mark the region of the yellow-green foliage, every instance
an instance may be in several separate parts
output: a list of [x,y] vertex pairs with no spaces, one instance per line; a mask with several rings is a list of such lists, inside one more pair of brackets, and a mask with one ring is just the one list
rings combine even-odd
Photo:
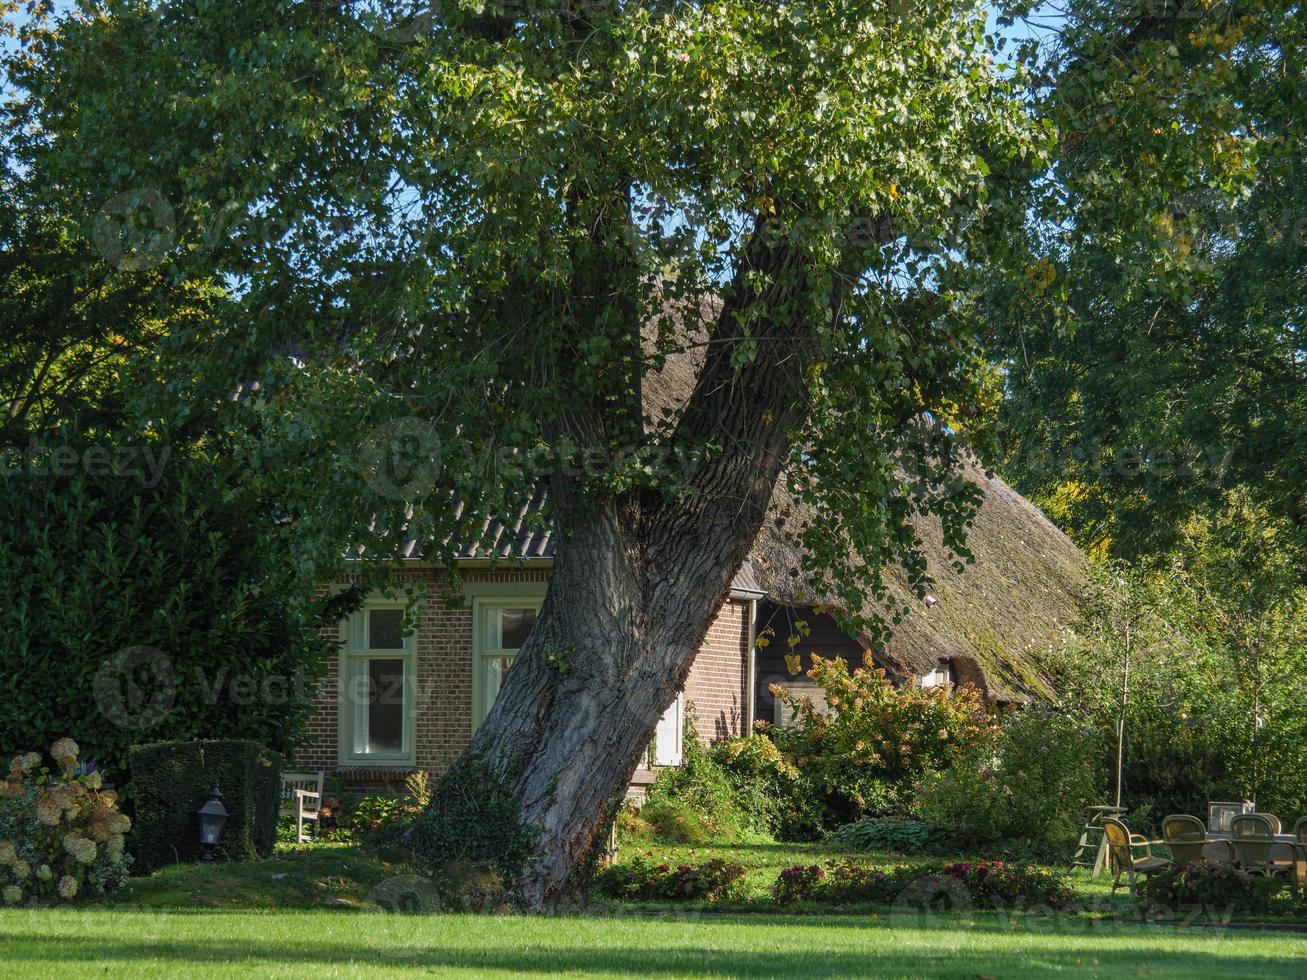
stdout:
[[895,687],[867,657],[863,666],[851,671],[843,659],[814,656],[808,675],[824,689],[829,712],[818,709],[807,697],[773,686],[773,693],[787,704],[797,719],[797,725],[774,730],[778,746],[826,805],[828,827],[869,814],[909,809],[913,782],[926,773],[945,767],[969,746],[994,737],[994,724],[978,691],[968,686],[952,692],[942,688]]

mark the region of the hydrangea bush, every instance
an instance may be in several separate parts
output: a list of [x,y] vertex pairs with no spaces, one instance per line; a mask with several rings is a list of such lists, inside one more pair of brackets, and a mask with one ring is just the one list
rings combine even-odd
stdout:
[[82,893],[100,894],[124,883],[131,858],[125,851],[125,837],[131,821],[117,809],[116,792],[102,788],[101,774],[92,765],[78,765],[79,746],[69,738],[60,738],[49,749],[58,769],[54,770],[42,765],[42,757],[33,751],[14,758],[0,788],[0,897],[6,905],[61,900],[70,901]]
[[898,814],[911,808],[914,783],[928,772],[946,768],[976,744],[994,741],[997,729],[978,690],[968,685],[951,692],[943,688],[895,687],[884,672],[867,657],[861,667],[851,670],[845,660],[814,655],[807,675],[825,691],[827,709],[820,709],[806,696],[773,684],[772,694],[786,704],[796,723],[769,729],[780,751],[799,771],[811,796],[824,806],[824,826],[833,827],[872,815]]

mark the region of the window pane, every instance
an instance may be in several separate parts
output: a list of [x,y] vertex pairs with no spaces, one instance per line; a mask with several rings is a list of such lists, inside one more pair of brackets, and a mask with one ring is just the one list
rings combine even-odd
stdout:
[[483,662],[484,684],[483,683],[484,699],[482,710],[482,719],[488,713],[498,694],[515,658],[511,657],[484,657]]
[[404,750],[405,694],[404,687],[404,661],[399,659],[371,659],[366,662],[365,682],[355,714],[353,753],[358,754],[401,754]]
[[525,642],[537,617],[537,610],[530,608],[507,608],[499,610],[500,624],[500,638],[499,649],[514,650],[521,648]]
[[369,613],[369,649],[404,649],[403,622],[403,609],[371,609]]

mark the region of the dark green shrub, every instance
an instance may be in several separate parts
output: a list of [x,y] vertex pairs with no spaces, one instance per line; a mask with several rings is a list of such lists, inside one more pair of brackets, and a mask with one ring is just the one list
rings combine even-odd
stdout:
[[931,823],[951,829],[956,840],[977,844],[1010,839],[1066,845],[1075,839],[1082,824],[1086,807],[1103,798],[1107,783],[1101,765],[1102,731],[1076,716],[1033,705],[1006,715],[996,741],[977,745],[947,770],[927,773],[918,781],[916,809]]
[[[324,607],[295,601],[292,561],[282,542],[271,544],[259,532],[261,503],[242,487],[232,464],[156,443],[150,447],[155,468],[139,474],[78,470],[73,474],[11,472],[0,479],[0,679],[0,757],[68,734],[129,801],[128,756],[130,746],[144,741],[247,738],[286,754],[300,738],[331,648],[317,630]],[[133,446],[91,445],[71,434],[59,437],[60,448],[99,465],[141,465],[141,445],[132,458],[114,454]]]
[[207,740],[191,742],[163,742],[133,747],[130,758],[133,781],[136,788],[134,835],[137,866],[147,871],[178,862],[195,862],[202,856],[196,812],[214,784],[220,787],[229,816],[216,853],[221,860],[246,860],[270,856],[275,845],[280,804],[281,756],[247,740]]
[[960,882],[966,889],[975,906],[1007,909],[1043,905],[1057,910],[1071,907],[1075,901],[1075,895],[1062,876],[1047,869],[1036,866],[983,860],[975,862],[962,862],[946,866],[939,874]]
[[396,796],[377,794],[362,797],[351,809],[347,823],[349,831],[356,840],[367,843],[397,840],[402,833],[425,808],[431,799],[430,774],[424,771],[419,771],[406,776],[402,795]]
[[824,885],[818,892],[819,898],[840,902],[863,901],[891,904],[906,899],[911,900],[913,895],[960,894],[975,908],[1009,909],[1036,906],[1064,909],[1075,905],[1075,895],[1062,877],[1044,868],[993,861],[890,867],[877,867],[844,858],[830,863]]
[[719,858],[697,865],[683,864],[674,868],[667,864],[655,864],[643,858],[637,858],[632,861],[610,867],[597,874],[596,883],[600,891],[612,897],[626,899],[702,900],[712,902],[739,897],[741,881],[748,871],[742,865]]
[[725,835],[721,834],[722,822],[704,811],[702,796],[693,802],[688,799],[660,795],[646,802],[640,811],[640,817],[651,830],[652,838],[662,843],[702,845],[712,840],[725,838],[728,843],[736,843],[739,835],[733,830]]
[[657,838],[668,843],[704,844],[711,841],[723,843],[759,843],[804,832],[802,839],[810,839],[813,813],[806,801],[810,798],[798,773],[769,738],[759,735],[727,740],[707,750],[700,747],[692,727],[687,727],[685,742],[687,750],[683,766],[662,769],[641,812],[642,819],[651,825]]
[[709,756],[727,775],[740,808],[754,816],[755,822],[775,838],[788,841],[811,841],[820,838],[824,811],[820,797],[791,761],[785,757],[772,739],[761,733],[720,742],[710,750]]
[[871,865],[854,859],[838,859],[827,863],[827,874],[819,897],[825,900],[837,902],[861,902],[892,903],[913,880],[929,872],[930,868],[901,866],[884,867]]
[[755,843],[771,841],[776,817],[776,803],[755,790],[750,780],[723,767],[712,753],[700,750],[687,752],[682,766],[665,768],[659,774],[641,811],[641,817],[653,827],[658,839],[668,843],[704,844],[711,840],[726,843]]
[[407,839],[415,850],[418,860],[427,865],[438,878],[456,866],[471,869],[485,868],[493,871],[508,888],[532,854],[538,831],[524,825],[520,806],[505,786],[500,775],[479,759],[464,759],[442,776],[434,787],[429,804],[412,822],[407,831]]
[[838,828],[826,837],[825,842],[831,847],[842,850],[888,852],[906,854],[917,854],[935,851],[952,843],[946,831],[928,822],[907,818],[885,817],[870,817]]

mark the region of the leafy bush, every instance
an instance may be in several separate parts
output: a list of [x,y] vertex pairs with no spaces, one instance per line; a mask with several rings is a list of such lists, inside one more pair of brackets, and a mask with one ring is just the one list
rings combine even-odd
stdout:
[[846,858],[833,860],[827,864],[827,875],[820,897],[825,900],[839,902],[861,902],[892,903],[912,881],[926,873],[921,867],[899,866],[888,867],[874,866],[861,861]]
[[835,849],[855,851],[883,851],[906,854],[917,854],[932,851],[950,842],[948,833],[935,825],[924,821],[907,818],[885,817],[870,817],[835,829],[826,838],[826,843]]
[[692,726],[688,724],[684,740],[687,747],[683,766],[662,769],[640,814],[663,842],[692,844],[768,842],[802,810],[800,776],[768,738],[758,735],[728,740],[708,750],[700,747]]
[[131,858],[125,851],[125,836],[131,821],[118,811],[116,792],[102,789],[101,774],[91,766],[78,767],[79,747],[69,738],[60,738],[50,748],[58,769],[54,772],[41,765],[41,757],[35,752],[13,758],[6,780],[0,781],[0,895],[7,906],[26,901],[72,900],[77,894],[101,893],[124,884]]
[[402,815],[405,809],[405,803],[401,798],[380,794],[365,796],[354,807],[350,815],[350,829],[357,838],[366,838],[381,831]]
[[380,794],[366,796],[356,803],[349,814],[348,826],[355,839],[366,841],[377,838],[392,839],[406,828],[425,809],[431,798],[431,776],[423,770],[408,775],[405,780],[403,794],[399,797]]
[[1198,907],[1209,913],[1245,912],[1260,913],[1267,911],[1272,900],[1282,887],[1280,882],[1251,874],[1228,865],[1202,860],[1172,867],[1147,878],[1139,888],[1139,902],[1147,909],[1172,911],[1184,907]]
[[[1151,835],[1167,813],[1204,813],[1209,799],[1256,798],[1260,809],[1281,814],[1307,813],[1307,700],[1301,696],[1301,678],[1307,669],[1307,593],[1298,582],[1303,563],[1282,550],[1285,529],[1235,496],[1228,513],[1196,518],[1185,527],[1186,546],[1168,562],[1134,569],[1117,564],[1105,567],[1084,616],[1058,643],[1039,653],[1041,671],[1058,679],[1058,692],[1101,732],[1112,734],[1118,721],[1124,655],[1123,628],[1130,623],[1131,646],[1122,803],[1130,809],[1132,829]],[[1109,778],[1115,766],[1115,740],[1109,737],[1087,746]]]
[[271,855],[276,842],[280,801],[281,757],[248,740],[206,740],[191,742],[162,742],[134,747],[129,758],[136,788],[135,853],[139,864],[148,871],[174,863],[198,862],[202,855],[196,813],[215,784],[221,789],[229,816],[215,854],[226,860],[250,860]]
[[1047,869],[1031,865],[1017,865],[996,861],[983,861],[949,864],[939,873],[963,884],[975,904],[998,908],[1010,908],[1019,906],[1043,905],[1056,909],[1068,908],[1075,902],[1074,893],[1061,876]]
[[772,898],[778,904],[788,904],[801,900],[812,898],[825,878],[825,871],[818,865],[801,865],[782,869],[772,887]]
[[740,891],[739,884],[748,871],[742,865],[719,858],[696,865],[684,864],[674,868],[666,864],[655,864],[642,857],[611,867],[600,872],[595,881],[602,892],[616,898],[633,899],[702,900],[712,902],[738,897]]
[[659,797],[645,803],[640,812],[640,818],[652,831],[653,839],[663,843],[702,845],[714,839],[721,839],[728,843],[738,843],[743,835],[734,829],[723,835],[720,831],[722,824],[719,816],[715,818],[702,808],[702,800],[692,802],[688,799]]
[[770,835],[783,840],[814,840],[819,836],[822,813],[820,802],[814,799],[798,770],[770,737],[757,733],[720,742],[709,751],[709,757],[727,773],[739,806],[754,817],[756,824]]
[[[332,648],[320,633],[317,618],[326,607],[290,602],[293,560],[284,546],[264,547],[254,519],[261,504],[238,486],[239,475],[220,459],[185,458],[156,443],[151,456],[161,473],[74,475],[12,473],[0,482],[0,630],[6,639],[0,648],[0,753],[67,734],[76,739],[106,778],[118,784],[126,799],[129,747],[141,741],[240,737],[285,753],[303,736],[317,681],[323,674]],[[140,451],[130,460],[113,445],[93,445],[71,432],[61,436],[65,448],[142,467]]]
[[1101,732],[1072,716],[1035,705],[1007,714],[995,740],[984,740],[972,746],[947,770],[924,773],[917,786],[917,809],[929,822],[952,829],[957,837],[968,842],[988,842],[1011,838],[1060,844],[1074,839],[1081,825],[1085,808],[1101,797],[1105,787],[1105,775],[1098,760]]
[[808,675],[824,689],[830,714],[816,710],[809,699],[775,685],[772,692],[789,706],[798,724],[770,730],[783,756],[792,761],[809,787],[808,792],[823,806],[825,826],[833,826],[859,819],[864,815],[900,812],[911,808],[913,783],[925,773],[946,767],[971,744],[992,737],[992,724],[978,691],[968,686],[952,692],[941,688],[895,687],[869,659],[851,673],[844,659],[813,656]]

